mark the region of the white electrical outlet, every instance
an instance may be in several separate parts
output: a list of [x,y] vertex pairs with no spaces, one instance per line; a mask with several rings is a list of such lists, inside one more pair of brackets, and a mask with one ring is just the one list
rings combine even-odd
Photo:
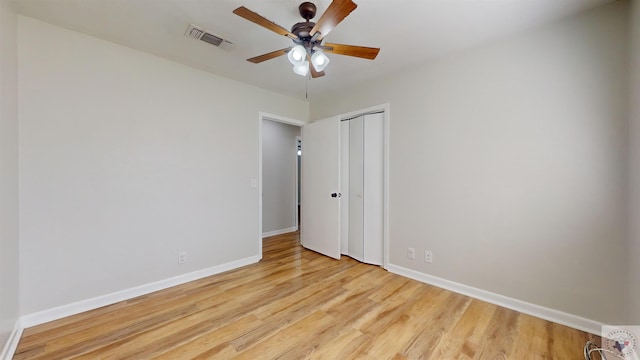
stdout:
[[416,254],[415,252],[415,248],[407,248],[407,258],[411,259],[415,259]]
[[178,255],[178,262],[179,264],[183,264],[187,262],[187,253],[185,252],[179,252]]
[[430,263],[434,262],[433,261],[433,253],[431,251],[425,250],[425,259],[424,257],[425,262]]

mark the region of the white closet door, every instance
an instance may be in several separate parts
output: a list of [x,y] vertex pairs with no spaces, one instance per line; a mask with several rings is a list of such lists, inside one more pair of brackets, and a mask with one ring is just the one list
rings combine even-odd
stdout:
[[341,248],[341,253],[345,255],[349,255],[349,204],[349,147],[350,121],[341,121],[340,127],[341,129],[341,152],[340,173],[341,185],[340,187],[342,195],[340,199],[340,209]]
[[363,228],[364,250],[363,262],[379,265],[383,265],[383,237],[384,229],[383,225],[384,189],[384,113],[377,113],[364,116],[364,163],[363,214]]
[[360,116],[347,122],[350,124],[349,137],[349,219],[348,217],[349,231],[348,239],[349,247],[349,256],[359,261],[364,261],[364,203],[363,199],[364,195],[364,153],[364,116]]

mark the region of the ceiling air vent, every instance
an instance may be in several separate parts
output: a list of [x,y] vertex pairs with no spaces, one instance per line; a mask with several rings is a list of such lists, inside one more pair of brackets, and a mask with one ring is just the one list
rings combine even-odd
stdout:
[[234,43],[232,42],[212,33],[209,32],[195,25],[190,24],[185,34],[185,36],[195,39],[200,40],[218,47],[224,48],[228,48]]

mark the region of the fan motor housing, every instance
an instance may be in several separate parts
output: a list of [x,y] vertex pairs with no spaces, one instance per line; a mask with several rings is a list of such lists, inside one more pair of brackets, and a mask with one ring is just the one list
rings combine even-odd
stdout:
[[310,33],[316,23],[308,21],[306,22],[301,22],[297,23],[291,28],[291,32],[297,36],[301,39],[309,38],[311,37]]
[[315,17],[317,9],[315,5],[316,4],[314,4],[310,2],[304,2],[299,5],[299,12],[302,18],[306,19],[308,21],[313,18]]

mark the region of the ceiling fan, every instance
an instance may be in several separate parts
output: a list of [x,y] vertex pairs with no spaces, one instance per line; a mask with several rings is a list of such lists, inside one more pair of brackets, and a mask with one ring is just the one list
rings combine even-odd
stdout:
[[247,61],[257,64],[286,54],[293,67],[294,73],[304,76],[310,71],[313,78],[324,76],[324,69],[331,60],[324,54],[327,53],[350,56],[372,60],[376,58],[380,50],[376,48],[330,43],[323,43],[324,37],[328,34],[358,6],[352,0],[334,0],[316,23],[309,21],[316,16],[316,6],[310,2],[304,2],[299,5],[298,9],[301,16],[305,21],[294,24],[290,31],[254,12],[242,6],[234,10],[233,13],[276,33],[290,38],[293,42],[293,46],[271,52],[248,59]]

